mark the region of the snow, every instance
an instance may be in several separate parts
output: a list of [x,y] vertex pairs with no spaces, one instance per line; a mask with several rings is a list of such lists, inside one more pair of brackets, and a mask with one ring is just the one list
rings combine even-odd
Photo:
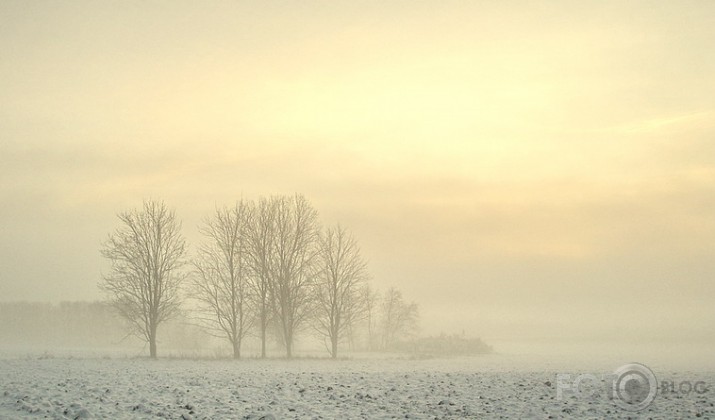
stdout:
[[[535,366],[497,355],[470,358],[417,360],[383,359],[319,360],[314,359],[276,360],[94,359],[58,358],[0,360],[0,418],[42,418],[73,419],[96,418],[162,418],[185,419],[223,418],[254,419],[313,418],[549,418],[585,418],[632,418],[635,414],[620,409],[607,399],[588,400],[573,398],[558,400],[556,390],[556,370],[551,365]],[[659,395],[650,407],[636,415],[650,418],[715,417],[715,390],[703,394],[677,395]],[[715,372],[661,372],[659,376],[704,381],[711,386],[715,383]]]

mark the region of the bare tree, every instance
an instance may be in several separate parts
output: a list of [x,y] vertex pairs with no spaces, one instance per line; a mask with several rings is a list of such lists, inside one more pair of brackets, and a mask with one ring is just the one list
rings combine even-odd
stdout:
[[272,313],[271,262],[275,227],[274,226],[276,204],[277,200],[273,199],[261,198],[252,210],[253,216],[249,231],[248,250],[249,261],[252,273],[249,284],[252,290],[253,304],[256,314],[261,342],[261,357],[266,358],[266,338]]
[[377,328],[376,324],[378,320],[377,314],[380,295],[378,291],[371,288],[369,284],[365,284],[361,289],[361,297],[360,297],[364,304],[365,316],[365,324],[367,332],[367,348],[369,352],[376,349],[376,338],[379,336],[376,333]]
[[213,330],[228,339],[232,346],[234,359],[240,358],[242,340],[250,327],[252,320],[249,314],[249,293],[248,278],[250,273],[249,268],[248,235],[251,218],[249,205],[242,200],[231,208],[217,209],[213,217],[205,220],[199,231],[207,241],[199,247],[198,258],[194,261],[195,271],[192,290],[194,298],[198,300],[203,317],[201,318]]
[[344,228],[338,226],[334,228],[329,228],[319,236],[319,245],[318,272],[315,284],[315,327],[318,332],[330,341],[329,351],[332,358],[337,358],[339,341],[350,329],[353,324],[365,316],[365,305],[359,290],[367,280],[367,269],[356,241]]
[[287,358],[291,358],[295,333],[309,315],[311,307],[311,292],[313,268],[317,252],[316,242],[318,230],[317,213],[304,197],[297,194],[293,196],[274,197],[275,212],[274,217],[274,229],[270,257],[270,267],[272,302],[274,306],[274,315],[285,346]]
[[156,358],[157,329],[161,323],[175,315],[179,308],[179,288],[186,275],[180,270],[185,263],[184,258],[186,249],[185,240],[181,233],[181,223],[176,219],[174,211],[168,209],[164,203],[149,200],[144,202],[143,209],[120,213],[118,216],[122,224],[105,242],[101,251],[102,255],[111,261],[111,274],[105,276],[99,286],[109,295],[114,306],[132,327],[132,332],[149,343],[151,357]]
[[416,303],[406,303],[404,300],[400,291],[394,288],[390,288],[385,294],[381,305],[382,315],[382,332],[383,348],[388,349],[398,340],[412,333],[417,329],[418,313],[418,307]]

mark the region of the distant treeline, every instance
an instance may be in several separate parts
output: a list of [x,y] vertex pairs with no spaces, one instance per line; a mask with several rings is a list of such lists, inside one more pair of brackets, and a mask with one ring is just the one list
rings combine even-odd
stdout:
[[[56,303],[20,302],[0,302],[0,350],[50,351],[75,349],[79,350],[132,349],[142,348],[143,342],[132,336],[128,336],[126,323],[111,306],[104,302],[96,301],[77,301]],[[192,351],[198,348],[205,337],[195,328],[188,324],[183,317],[167,325],[167,333],[164,338],[167,347]]]
[[[24,354],[41,353],[58,354],[91,351],[122,351],[126,354],[136,354],[146,344],[136,337],[128,336],[126,323],[107,302],[83,301],[62,302],[58,304],[20,301],[16,302],[0,302],[0,351],[18,351]],[[398,291],[390,289],[382,296],[373,296],[377,304],[374,313],[350,331],[346,338],[349,349],[353,351],[395,351],[428,356],[481,354],[493,352],[491,348],[480,339],[454,335],[442,335],[431,337],[402,336],[390,344],[387,332],[395,327],[387,314],[396,312],[396,308],[410,308],[404,304]],[[167,325],[161,342],[175,355],[192,356],[227,357],[230,353],[223,341],[207,335],[200,326],[196,325],[190,313],[183,313]],[[249,340],[250,354],[257,355],[260,350],[260,340],[254,336]],[[273,334],[272,351],[280,350],[279,334]],[[308,344],[307,348],[320,349],[323,345],[315,336],[313,345]]]
[[2,302],[0,306],[0,339],[4,345],[12,344],[21,347],[80,347],[84,348],[97,347],[109,347],[119,342],[126,333],[122,333],[123,324],[106,304],[99,302],[63,302],[59,304],[28,302]]

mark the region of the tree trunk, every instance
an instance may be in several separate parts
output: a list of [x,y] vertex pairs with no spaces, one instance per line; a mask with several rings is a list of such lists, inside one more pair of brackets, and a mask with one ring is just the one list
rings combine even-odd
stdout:
[[261,330],[261,358],[264,359],[266,358],[266,332],[267,326],[265,320],[262,321]]
[[287,359],[291,359],[292,357],[292,341],[291,339],[287,339],[285,345],[286,343],[286,355]]
[[150,356],[153,360],[157,358],[157,347],[156,343],[157,331],[157,326],[156,321],[150,320],[149,327],[149,336],[150,352]]
[[156,335],[154,332],[150,337],[150,357],[154,359],[158,358],[157,357]]
[[240,359],[240,342],[236,341],[234,341],[233,346],[233,358],[236,359]]
[[332,359],[336,359],[337,358],[338,346],[338,342],[337,337],[332,337],[331,339],[331,343],[332,347],[331,354]]

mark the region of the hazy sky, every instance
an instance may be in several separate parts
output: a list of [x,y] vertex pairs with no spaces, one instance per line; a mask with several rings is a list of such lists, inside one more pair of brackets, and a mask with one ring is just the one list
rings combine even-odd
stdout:
[[341,222],[357,235],[377,288],[396,286],[421,304],[424,332],[460,331],[488,337],[643,336],[656,339],[713,337],[715,329],[715,2],[709,1],[504,1],[404,1],[196,2],[162,1],[52,2],[0,1],[0,300],[100,299],[96,285],[106,264],[99,255],[100,242],[117,226],[116,212],[139,206],[144,198],[160,198],[176,209],[192,244],[198,239],[197,223],[216,206],[268,194],[301,192],[315,205],[325,223]]

